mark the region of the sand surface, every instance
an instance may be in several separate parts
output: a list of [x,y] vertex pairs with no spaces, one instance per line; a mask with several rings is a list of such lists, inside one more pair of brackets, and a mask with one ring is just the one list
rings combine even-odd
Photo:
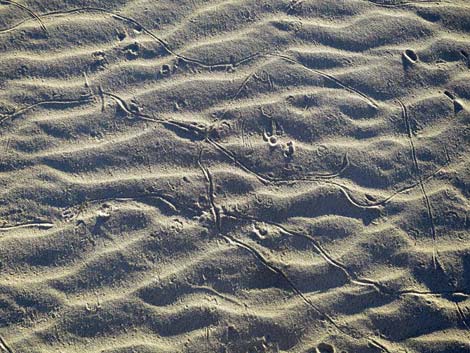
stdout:
[[239,0],[217,1],[187,0],[0,0],[0,353],[294,352],[317,353],[389,352],[416,353],[470,352],[470,4],[467,0],[430,1],[382,0]]

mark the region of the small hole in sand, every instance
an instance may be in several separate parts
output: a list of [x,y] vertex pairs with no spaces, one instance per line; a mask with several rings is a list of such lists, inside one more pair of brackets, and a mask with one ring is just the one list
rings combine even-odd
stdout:
[[445,89],[444,93],[446,96],[452,100],[456,99],[455,98],[455,96],[450,92],[446,90]]
[[320,353],[334,353],[336,352],[335,347],[327,343],[320,343],[317,347],[317,351]]
[[160,70],[160,74],[164,76],[168,76],[171,72],[171,69],[169,65],[165,64],[163,65],[162,66]]
[[462,102],[458,101],[460,100],[455,99],[454,102],[454,111],[457,113],[463,110],[464,110],[464,106],[463,106]]
[[365,196],[367,199],[368,200],[374,202],[378,201],[377,200],[374,196],[369,194],[365,194]]
[[119,40],[119,41],[123,41],[126,37],[126,34],[123,32],[119,32],[117,35],[117,36]]
[[408,62],[413,63],[417,62],[418,58],[418,56],[414,51],[410,49],[406,49],[403,54],[403,56]]

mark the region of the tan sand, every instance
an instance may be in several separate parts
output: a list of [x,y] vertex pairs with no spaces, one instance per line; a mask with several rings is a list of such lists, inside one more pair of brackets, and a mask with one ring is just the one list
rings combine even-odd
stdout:
[[300,352],[309,353],[371,352],[434,353],[470,352],[470,2],[463,0],[244,0],[214,1],[192,0],[0,0],[0,353]]

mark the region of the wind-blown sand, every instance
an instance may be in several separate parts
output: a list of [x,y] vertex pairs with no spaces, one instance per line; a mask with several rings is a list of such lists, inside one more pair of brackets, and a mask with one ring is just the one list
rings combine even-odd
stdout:
[[341,0],[279,1],[125,0],[1,0],[0,13],[0,353],[293,352],[327,353],[336,352],[470,352],[470,5],[469,1]]

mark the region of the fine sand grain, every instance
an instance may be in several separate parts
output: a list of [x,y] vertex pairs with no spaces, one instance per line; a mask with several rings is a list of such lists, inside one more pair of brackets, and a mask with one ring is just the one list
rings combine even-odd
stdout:
[[467,0],[227,0],[0,0],[0,353],[146,353],[155,352],[452,353],[470,352],[470,4]]

